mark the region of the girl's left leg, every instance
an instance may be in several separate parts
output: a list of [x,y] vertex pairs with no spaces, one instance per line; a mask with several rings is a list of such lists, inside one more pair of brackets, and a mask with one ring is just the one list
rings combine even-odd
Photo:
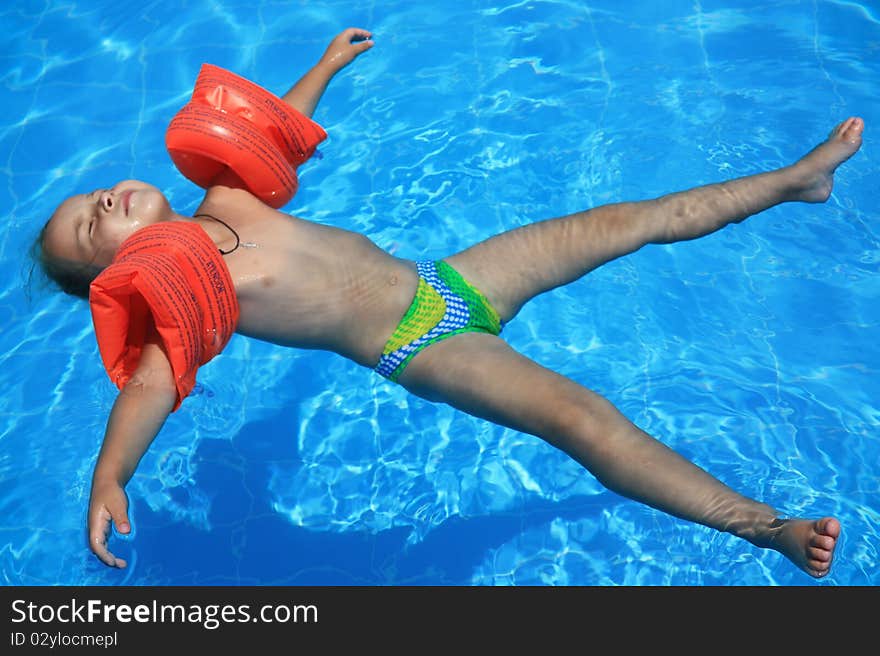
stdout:
[[485,294],[504,320],[508,321],[534,296],[576,280],[602,264],[652,243],[668,243],[696,239],[781,203],[790,201],[823,202],[829,197],[835,169],[859,149],[863,127],[861,119],[851,118],[836,127],[830,137],[791,167],[671,194],[652,200],[609,205],[559,218],[529,224],[494,236],[445,260]]

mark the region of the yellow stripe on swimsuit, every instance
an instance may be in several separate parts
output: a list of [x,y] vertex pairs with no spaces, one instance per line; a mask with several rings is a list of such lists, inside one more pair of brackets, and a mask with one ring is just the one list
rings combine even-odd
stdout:
[[432,344],[457,334],[472,332],[479,332],[497,335],[502,331],[503,325],[497,312],[482,293],[461,276],[454,268],[441,260],[416,262],[420,280],[414,300],[388,341],[375,371],[392,381],[396,381],[414,356]]

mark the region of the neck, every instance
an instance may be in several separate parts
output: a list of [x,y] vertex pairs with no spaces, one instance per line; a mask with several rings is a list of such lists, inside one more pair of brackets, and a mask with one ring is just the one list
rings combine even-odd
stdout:
[[222,255],[228,255],[238,249],[241,243],[238,232],[221,217],[209,213],[199,212],[192,217],[193,221],[198,222],[213,240],[218,249]]

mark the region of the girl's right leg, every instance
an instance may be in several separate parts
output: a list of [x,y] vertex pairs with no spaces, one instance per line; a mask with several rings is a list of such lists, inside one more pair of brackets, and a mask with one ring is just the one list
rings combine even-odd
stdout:
[[760,547],[777,550],[811,576],[822,577],[828,573],[841,526],[831,517],[815,520],[780,520],[772,507],[741,495],[634,425],[603,397],[519,354],[500,338],[485,333],[459,334],[432,345],[414,357],[398,381],[412,393],[435,402],[443,402],[472,415],[541,438],[570,455],[610,490],[675,516],[741,537]]
[[652,243],[669,243],[699,238],[783,202],[824,202],[830,196],[834,170],[860,148],[863,123],[860,118],[850,118],[836,127],[829,138],[792,166],[770,172],[705,186],[647,201],[613,204],[559,218],[530,224],[494,236],[445,260],[485,294],[504,320],[508,321],[534,296],[576,280],[602,264]]

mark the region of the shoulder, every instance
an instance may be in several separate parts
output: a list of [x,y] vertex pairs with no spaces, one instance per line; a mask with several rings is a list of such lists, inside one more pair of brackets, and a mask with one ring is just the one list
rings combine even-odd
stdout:
[[209,187],[204,197],[196,212],[213,213],[238,213],[244,210],[252,211],[256,207],[263,205],[261,201],[246,190],[219,184]]
[[258,198],[245,190],[228,187],[224,185],[216,185],[209,188],[202,202],[194,214],[208,214],[221,219],[237,227],[253,226],[260,224],[276,226],[279,219],[290,219],[290,216],[265,204]]
[[220,204],[234,202],[240,202],[245,197],[256,198],[249,192],[240,188],[222,184],[215,184],[208,188],[205,194],[202,205],[211,204]]

